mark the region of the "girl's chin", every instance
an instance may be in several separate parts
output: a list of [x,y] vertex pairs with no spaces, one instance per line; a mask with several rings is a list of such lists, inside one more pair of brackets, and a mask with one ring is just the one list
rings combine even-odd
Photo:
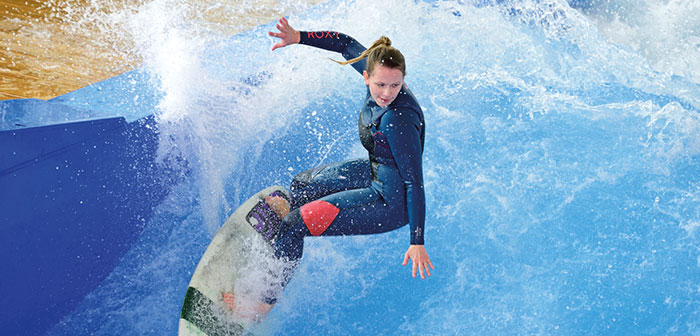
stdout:
[[379,98],[376,98],[375,101],[379,106],[384,107],[388,105],[392,102],[391,100],[387,100]]

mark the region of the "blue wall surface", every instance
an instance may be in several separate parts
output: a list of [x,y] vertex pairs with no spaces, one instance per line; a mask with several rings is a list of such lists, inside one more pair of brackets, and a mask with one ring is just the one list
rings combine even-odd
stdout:
[[[5,279],[0,287],[1,308],[0,329],[13,335],[34,335],[43,333],[75,306],[108,275],[141,232],[155,205],[160,203],[181,174],[155,162],[158,143],[156,123],[152,115],[129,123],[122,117],[98,119],[35,127],[17,123],[4,125],[5,131],[0,131],[0,252],[3,257]],[[2,102],[5,115],[31,112],[45,115],[76,112],[64,105],[32,100]]]

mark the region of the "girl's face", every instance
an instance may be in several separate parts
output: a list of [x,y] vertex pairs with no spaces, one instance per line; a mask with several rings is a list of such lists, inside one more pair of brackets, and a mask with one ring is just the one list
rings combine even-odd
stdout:
[[404,77],[401,71],[402,70],[389,68],[379,64],[375,64],[371,77],[365,70],[363,73],[366,85],[369,86],[371,96],[380,107],[384,107],[392,103],[396,98],[400,90],[404,83],[403,81]]

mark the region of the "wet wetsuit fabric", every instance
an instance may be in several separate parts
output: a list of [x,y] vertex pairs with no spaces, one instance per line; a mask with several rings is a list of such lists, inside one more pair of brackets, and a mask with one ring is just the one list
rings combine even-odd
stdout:
[[[422,155],[424,139],[424,120],[422,111],[414,95],[404,86],[391,104],[383,108],[377,105],[371,96],[368,88],[358,124],[361,141],[369,154],[369,158],[346,161],[305,171],[294,178],[291,185],[291,212],[283,219],[280,233],[274,245],[277,256],[297,261],[302,255],[304,236],[331,236],[372,234],[386,232],[410,224],[410,243],[422,245],[424,241],[425,202],[422,171]],[[366,49],[354,39],[341,33],[325,32],[301,32],[301,44],[338,52],[346,59],[352,59],[358,56]],[[366,60],[351,64],[361,74],[365,69]]]

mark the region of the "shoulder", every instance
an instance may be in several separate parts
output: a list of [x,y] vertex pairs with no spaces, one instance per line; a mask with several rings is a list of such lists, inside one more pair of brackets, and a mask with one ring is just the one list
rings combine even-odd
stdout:
[[383,116],[380,124],[380,128],[388,133],[386,134],[396,134],[394,133],[402,134],[407,131],[414,130],[421,131],[424,126],[423,116],[421,110],[408,106],[396,106],[388,109]]
[[397,97],[389,106],[399,115],[408,114],[415,114],[421,121],[423,118],[423,112],[421,107],[413,93],[408,88],[405,84],[404,84]]
[[395,123],[398,122],[402,124],[422,124],[424,119],[422,110],[417,100],[411,91],[405,86],[404,86],[399,93],[395,101],[390,104],[389,109],[386,113],[386,118]]

